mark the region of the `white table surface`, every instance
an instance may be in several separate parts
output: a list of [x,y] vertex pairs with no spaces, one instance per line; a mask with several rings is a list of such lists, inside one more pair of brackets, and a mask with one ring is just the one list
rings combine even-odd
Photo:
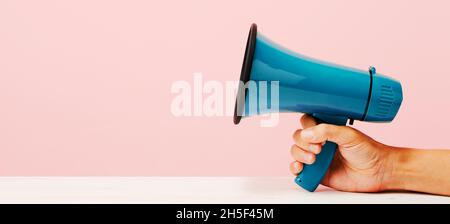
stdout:
[[321,186],[313,194],[298,187],[293,181],[293,177],[0,177],[0,203],[389,203],[450,203],[450,197],[438,196],[424,194],[400,192],[378,193],[356,193],[340,192]]

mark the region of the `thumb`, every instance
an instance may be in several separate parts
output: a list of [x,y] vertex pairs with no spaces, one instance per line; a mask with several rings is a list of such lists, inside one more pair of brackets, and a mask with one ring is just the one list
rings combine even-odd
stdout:
[[354,129],[350,127],[344,126],[340,126],[322,123],[318,125],[305,129],[301,131],[301,139],[306,142],[311,143],[321,143],[326,141],[330,141],[334,142],[339,145],[347,145],[352,143],[358,139],[358,132]]

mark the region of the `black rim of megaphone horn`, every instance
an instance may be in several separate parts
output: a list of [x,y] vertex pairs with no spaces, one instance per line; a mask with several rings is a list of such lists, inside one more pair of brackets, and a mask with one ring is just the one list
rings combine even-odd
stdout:
[[[238,89],[235,107],[234,114],[234,124],[239,124],[242,117],[241,115],[238,115],[238,111],[241,112],[243,111],[243,108],[237,108],[240,107],[245,107],[245,101],[247,93],[248,92],[244,85],[250,80],[250,74],[252,66],[253,59],[256,43],[257,30],[257,26],[254,22],[251,26],[248,37],[246,47],[240,78],[240,81]],[[243,99],[240,97],[244,97]]]

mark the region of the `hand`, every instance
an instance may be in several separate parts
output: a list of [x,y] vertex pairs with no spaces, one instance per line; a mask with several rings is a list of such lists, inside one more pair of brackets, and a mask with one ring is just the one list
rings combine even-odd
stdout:
[[346,126],[338,126],[327,124],[321,124],[317,125],[314,119],[308,115],[304,115],[301,119],[301,123],[305,130],[296,130],[293,136],[295,143],[291,148],[291,154],[296,161],[292,162],[290,166],[290,170],[294,175],[298,175],[303,169],[303,164],[310,164],[314,163],[316,154],[320,153],[322,145],[326,140],[334,142],[338,145],[338,149],[328,171],[322,181],[323,185],[342,191],[365,192],[376,192],[386,190],[386,183],[392,172],[392,165],[389,154],[389,147],[374,140],[357,130]]

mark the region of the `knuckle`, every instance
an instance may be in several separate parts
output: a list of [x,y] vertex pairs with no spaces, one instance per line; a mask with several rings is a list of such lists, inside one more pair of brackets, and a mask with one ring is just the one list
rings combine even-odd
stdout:
[[323,123],[320,124],[316,126],[318,127],[315,129],[317,134],[322,135],[327,134],[329,131],[331,125]]
[[292,155],[294,155],[296,150],[297,150],[297,146],[295,144],[291,146],[290,150]]
[[302,125],[306,123],[308,118],[308,115],[303,115],[302,117],[301,115],[300,121]]
[[300,138],[300,134],[301,130],[299,129],[297,130],[293,133],[292,138],[296,141]]

